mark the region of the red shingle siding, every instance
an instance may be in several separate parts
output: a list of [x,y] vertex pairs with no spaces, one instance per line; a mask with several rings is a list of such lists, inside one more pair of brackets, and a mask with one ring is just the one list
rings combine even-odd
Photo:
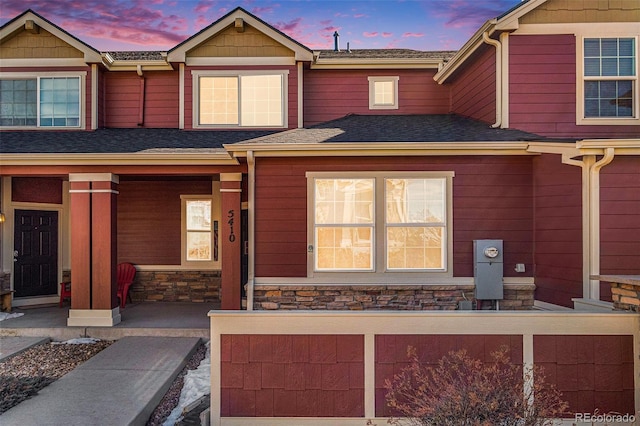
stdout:
[[[601,263],[600,272],[604,274],[637,274],[640,261],[640,156],[616,156],[612,163],[601,169],[600,185],[601,239]],[[609,284],[601,290],[610,294]]]
[[251,71],[265,71],[272,70],[277,72],[285,70],[288,71],[288,88],[287,86],[288,99],[287,110],[288,128],[298,128],[298,71],[296,66],[238,66],[233,68],[225,67],[185,67],[184,78],[184,125],[185,129],[193,129],[193,115],[194,111],[193,98],[193,78],[192,71],[200,70],[223,71],[228,71],[232,74],[238,71],[248,70]]
[[535,254],[536,300],[572,307],[573,303],[571,299],[575,297],[582,297],[582,200],[581,171],[579,167],[561,164],[560,156],[546,154],[534,159],[533,168],[535,191],[534,199],[535,209]]
[[509,86],[510,102],[509,127],[516,128],[546,136],[586,138],[636,137],[640,136],[640,126],[576,126],[576,106],[578,101],[576,93],[576,39],[574,35],[514,35],[509,38]]
[[535,335],[534,340],[534,364],[543,368],[547,383],[555,385],[562,393],[563,399],[569,403],[569,413],[610,413],[631,414],[635,413],[634,400],[633,336],[623,335],[612,336],[592,335],[581,336],[559,335]]
[[144,72],[144,123],[141,127],[139,123],[141,94],[141,78],[135,72],[130,73],[110,73],[105,75],[105,94],[106,114],[105,127],[116,128],[134,128],[138,127],[157,128],[178,128],[178,121],[179,93],[178,76],[177,72]]
[[364,336],[360,335],[222,335],[221,340],[221,414],[225,417],[364,417]]
[[[304,120],[306,126],[328,121],[350,114],[386,114],[445,114],[449,112],[449,98],[448,89],[438,85],[433,79],[435,70],[312,70],[306,69],[304,79]],[[398,76],[398,109],[369,110],[369,76]]]
[[451,87],[451,95],[452,111],[458,114],[474,118],[489,123],[494,123],[496,120],[496,69],[495,48],[491,47],[486,47],[480,54],[472,66],[463,68]]
[[454,276],[468,277],[473,275],[473,261],[472,256],[474,239],[504,239],[505,248],[504,276],[523,276],[514,272],[515,263],[525,263],[528,272],[525,276],[531,276],[533,261],[533,218],[531,157],[437,157],[431,158],[399,157],[354,159],[346,158],[316,158],[298,159],[294,162],[286,159],[259,159],[256,164],[256,277],[304,277],[307,273],[307,239],[306,180],[305,171],[356,171],[361,170],[454,171],[456,175],[453,179],[454,254],[453,265]]

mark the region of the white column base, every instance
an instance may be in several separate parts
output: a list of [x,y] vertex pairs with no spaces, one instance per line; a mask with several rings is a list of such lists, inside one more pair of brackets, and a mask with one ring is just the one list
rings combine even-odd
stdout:
[[111,327],[121,322],[121,316],[119,310],[119,306],[110,310],[102,309],[103,310],[93,309],[70,309],[67,324],[69,326],[81,326],[104,327]]

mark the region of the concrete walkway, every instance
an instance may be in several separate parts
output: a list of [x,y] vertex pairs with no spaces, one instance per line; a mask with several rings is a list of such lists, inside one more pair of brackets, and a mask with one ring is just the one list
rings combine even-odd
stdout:
[[22,336],[10,337],[4,337],[0,336],[0,362],[5,360],[13,356],[17,355],[34,346],[50,342],[49,337],[26,337]]
[[37,395],[0,415],[0,425],[109,425],[145,425],[147,420],[187,361],[193,355],[201,339],[194,337],[156,337],[136,336],[121,338],[109,347],[58,380],[40,391]]

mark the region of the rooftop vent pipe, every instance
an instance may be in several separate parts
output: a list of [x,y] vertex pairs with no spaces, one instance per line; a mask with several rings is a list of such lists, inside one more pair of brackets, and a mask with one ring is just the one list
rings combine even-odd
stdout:
[[333,35],[334,39],[334,51],[339,51],[339,34],[336,30]]

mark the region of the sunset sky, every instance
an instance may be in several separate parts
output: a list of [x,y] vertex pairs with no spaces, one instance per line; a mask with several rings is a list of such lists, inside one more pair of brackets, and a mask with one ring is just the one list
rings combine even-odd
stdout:
[[518,4],[520,0],[398,0],[341,1],[335,0],[285,0],[277,1],[255,0],[217,1],[208,0],[0,0],[0,25],[28,9],[31,9],[99,51],[130,50],[167,50],[209,25],[238,6],[245,9],[311,49],[333,49],[333,32],[338,30],[343,48],[349,41],[351,49],[374,48],[407,48],[421,50],[457,50],[487,20],[498,16]]

